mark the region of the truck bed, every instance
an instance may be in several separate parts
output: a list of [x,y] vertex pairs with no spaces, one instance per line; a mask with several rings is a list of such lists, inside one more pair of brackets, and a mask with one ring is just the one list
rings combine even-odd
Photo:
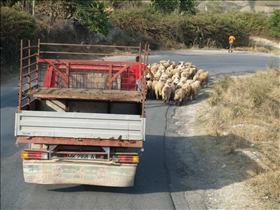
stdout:
[[67,112],[61,112],[21,110],[20,112],[16,113],[15,122],[15,136],[35,137],[64,138],[75,138],[98,139],[121,140],[129,140],[144,141],[145,137],[145,128],[146,118],[142,118],[138,115],[110,114],[89,113]]
[[140,92],[136,91],[113,90],[111,90],[89,89],[76,89],[66,88],[62,89],[56,88],[35,88],[27,90],[24,94],[25,96],[43,99],[77,99],[88,100],[111,101],[134,102],[142,102],[143,97]]

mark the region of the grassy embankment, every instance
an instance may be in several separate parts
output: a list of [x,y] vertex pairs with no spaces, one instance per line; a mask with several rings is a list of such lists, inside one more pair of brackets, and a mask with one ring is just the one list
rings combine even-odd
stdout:
[[222,79],[215,83],[208,99],[211,107],[208,119],[206,125],[215,137],[218,145],[222,150],[227,152],[232,155],[236,155],[241,151],[247,151],[255,157],[257,157],[257,163],[251,160],[248,160],[247,174],[250,175],[249,183],[253,186],[260,198],[267,200],[269,208],[276,209],[280,208],[280,156],[279,158],[280,145],[280,71],[275,69],[260,71],[255,74],[249,76],[235,77],[226,76]]

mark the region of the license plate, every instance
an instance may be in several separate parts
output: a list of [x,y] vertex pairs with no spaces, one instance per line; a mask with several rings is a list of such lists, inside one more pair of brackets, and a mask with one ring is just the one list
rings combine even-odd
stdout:
[[68,154],[68,158],[71,159],[96,159],[95,155],[89,154]]

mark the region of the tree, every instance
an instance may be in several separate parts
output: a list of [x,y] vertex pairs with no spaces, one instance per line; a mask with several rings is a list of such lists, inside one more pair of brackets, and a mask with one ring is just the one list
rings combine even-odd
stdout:
[[171,13],[175,11],[177,9],[179,9],[180,5],[180,0],[151,0],[151,6],[158,11],[165,13]]
[[273,35],[279,38],[280,38],[280,11],[279,9],[275,9],[273,13],[269,19],[268,25],[269,27],[269,32]]
[[110,23],[109,25],[109,18],[105,11],[105,7],[103,2],[99,0],[82,0],[84,1],[78,0],[36,0],[40,2],[37,6],[37,12],[50,16],[50,24],[52,25],[58,17],[66,19],[76,18],[80,21],[83,26],[87,27],[90,31],[101,34],[107,35],[109,32]]
[[197,13],[196,12],[196,7],[198,4],[197,0],[151,0],[151,7],[152,7],[156,10],[165,13],[171,13],[177,10],[179,13],[184,12],[189,12],[193,14]]
[[105,12],[104,13],[105,8],[104,3],[97,0],[89,0],[87,1],[76,1],[80,3],[78,5],[77,3],[76,14],[77,18],[81,21],[82,25],[86,26],[90,31],[106,35],[109,33],[110,24],[109,23],[109,18]]
[[181,0],[180,3],[180,13],[186,11],[192,14],[196,14],[197,10],[196,7],[198,6],[198,2],[195,0]]
[[1,57],[1,62],[8,62],[6,63],[12,62],[18,60],[19,44],[21,39],[26,40],[31,39],[35,36],[36,26],[36,22],[33,16],[23,11],[18,11],[13,8],[5,7],[1,7],[1,36],[0,41],[1,49],[0,47]]

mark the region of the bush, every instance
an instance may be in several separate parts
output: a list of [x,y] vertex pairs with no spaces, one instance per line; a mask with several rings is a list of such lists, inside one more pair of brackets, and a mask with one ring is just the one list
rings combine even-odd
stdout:
[[279,9],[275,9],[273,14],[270,18],[268,22],[269,32],[272,35],[278,38],[280,38],[280,11]]
[[243,22],[246,27],[247,30],[250,35],[254,35],[258,36],[261,35],[265,35],[267,32],[268,17],[265,13],[257,12],[259,13],[247,12],[234,12],[234,16],[239,22]]
[[36,22],[34,18],[29,14],[23,11],[18,11],[12,8],[5,7],[1,7],[1,59],[1,63],[11,63],[18,60],[19,54],[19,45],[21,39],[26,40],[31,39],[35,36],[36,26]]
[[176,47],[173,45],[189,47],[196,45],[201,48],[204,47],[208,47],[209,43],[216,45],[210,47],[226,48],[228,45],[228,38],[231,32],[234,32],[236,36],[236,46],[241,45],[248,45],[249,41],[249,31],[245,23],[237,20],[233,13],[220,14],[202,13],[195,15],[181,15],[171,14],[163,15],[150,8],[139,8],[141,9],[127,10],[116,10],[111,16],[112,21],[119,27],[134,37],[140,34],[146,37],[150,37],[160,45],[163,49]]

